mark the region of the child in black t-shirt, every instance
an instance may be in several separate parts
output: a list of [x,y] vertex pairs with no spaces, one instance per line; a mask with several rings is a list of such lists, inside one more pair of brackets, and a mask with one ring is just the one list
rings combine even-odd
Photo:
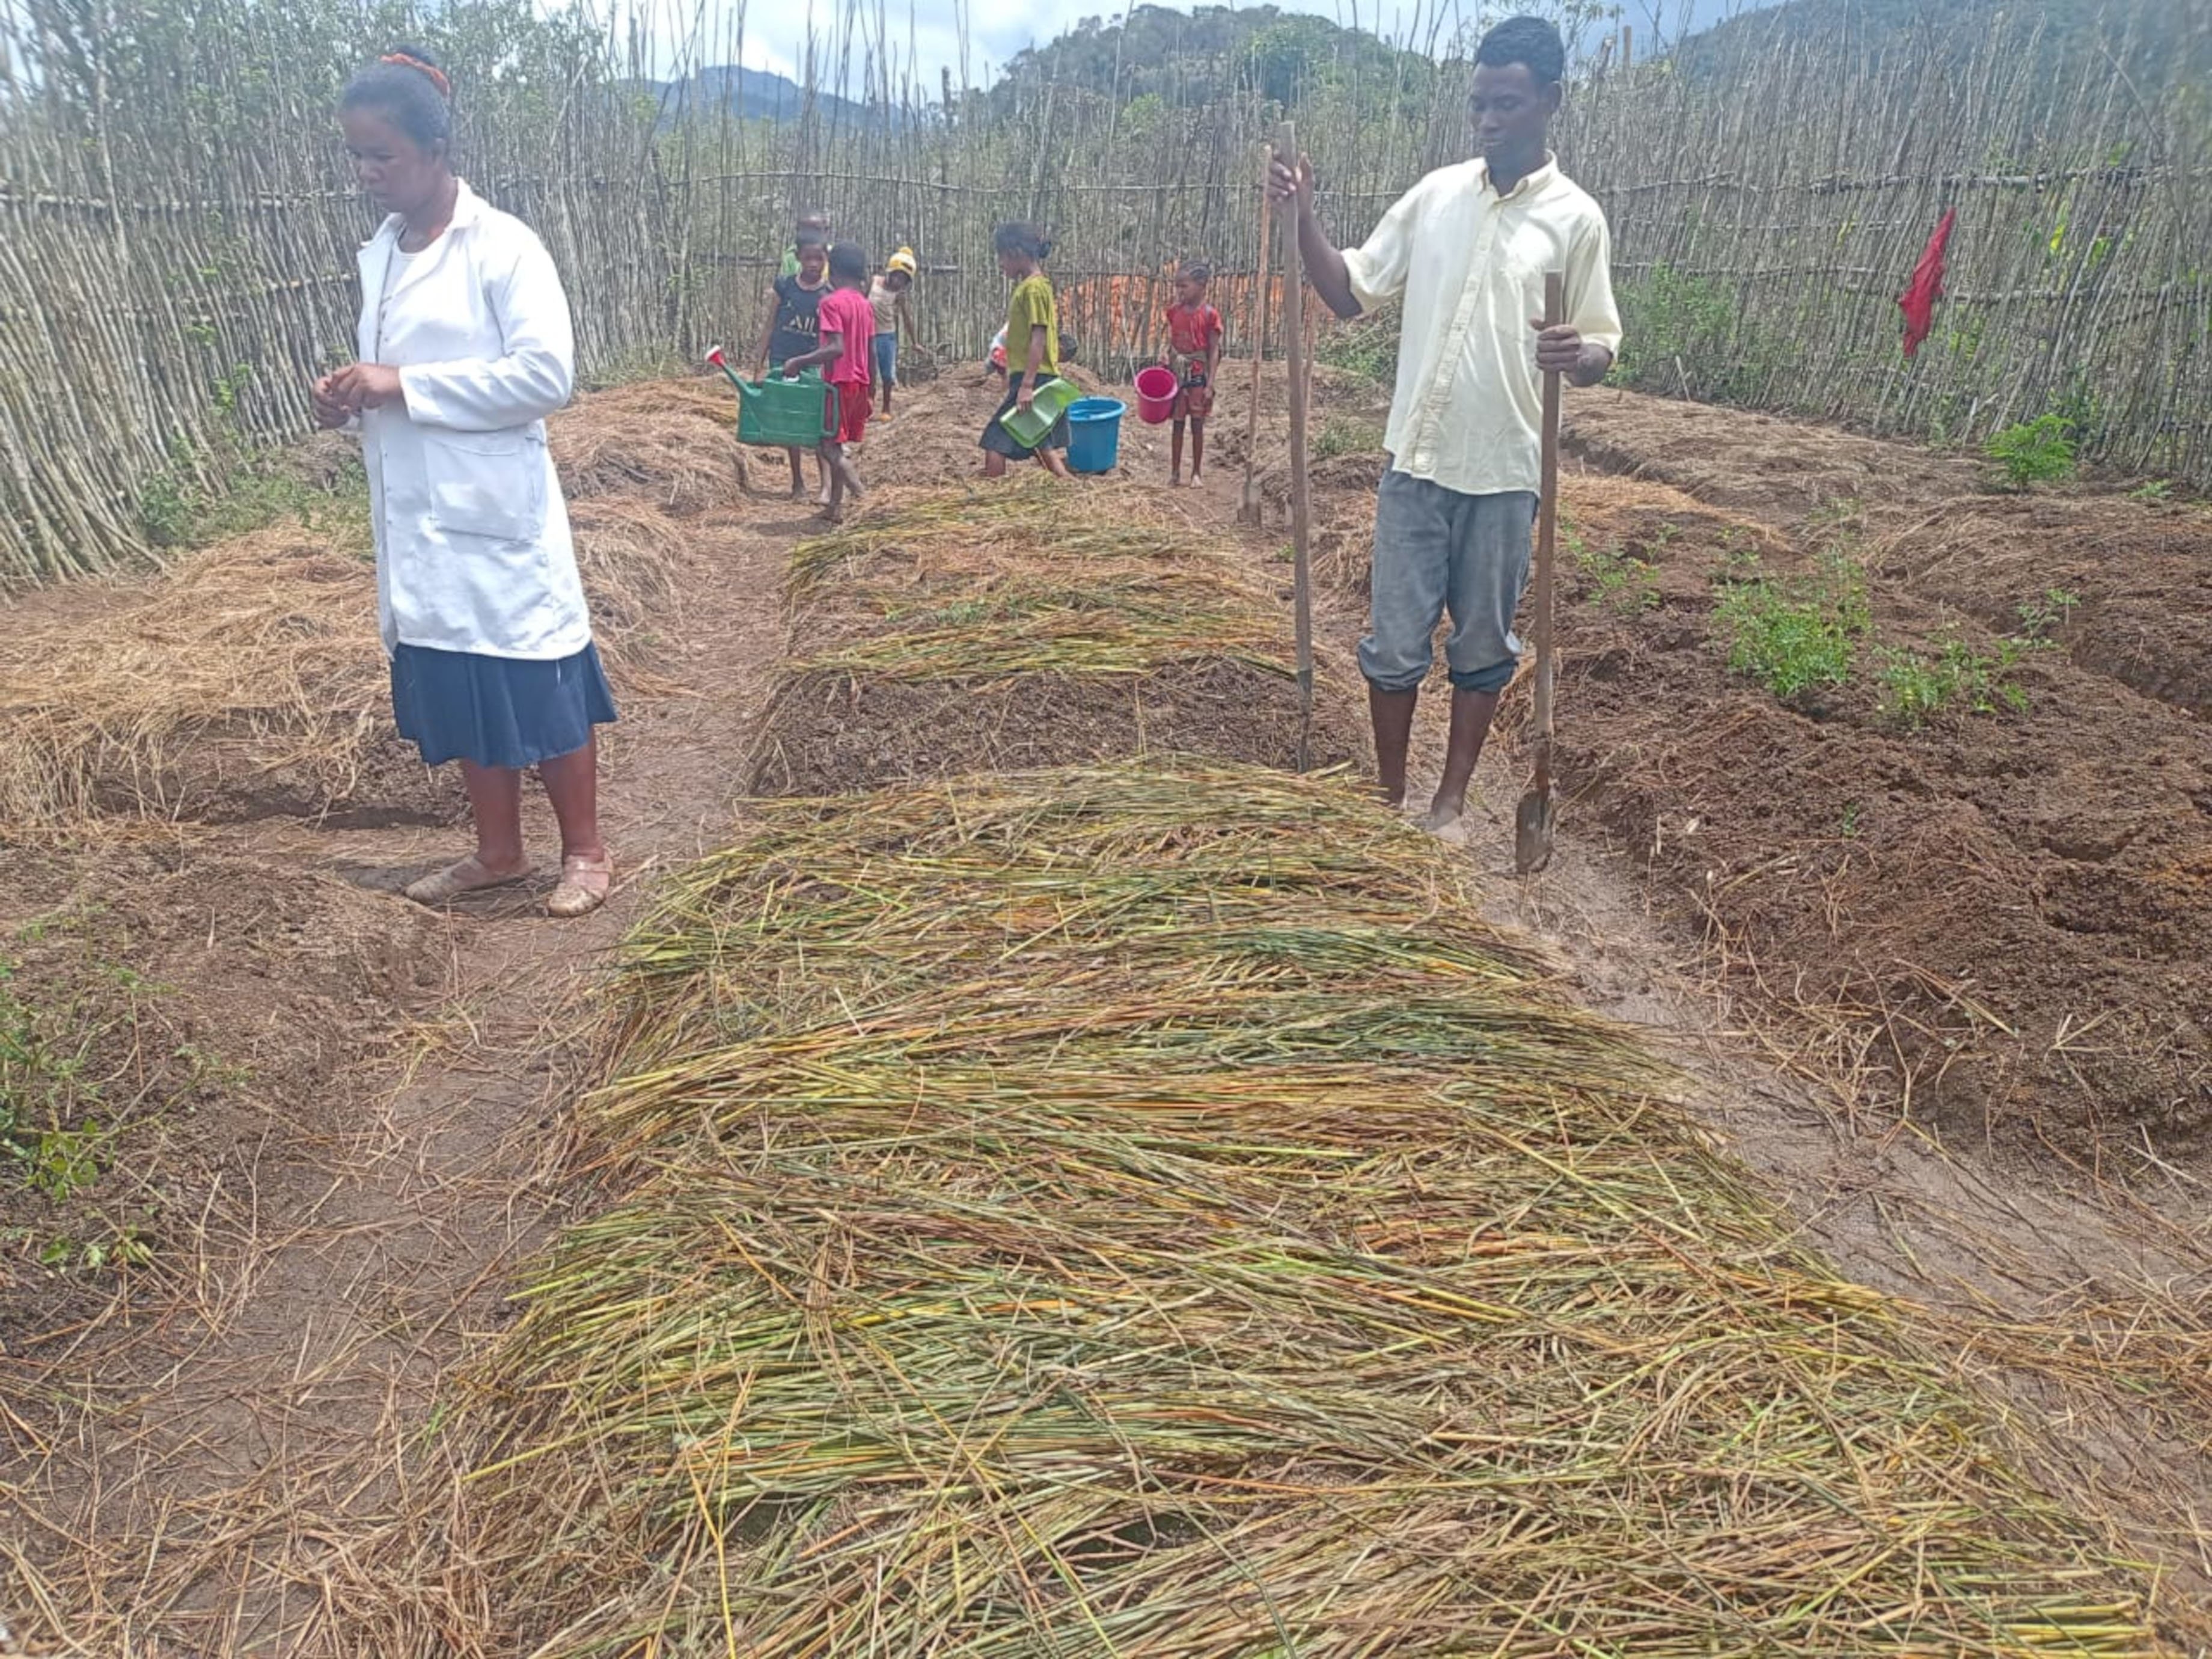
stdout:
[[[791,359],[816,352],[819,345],[818,310],[821,300],[830,291],[827,274],[828,250],[825,240],[817,234],[803,230],[798,245],[799,274],[775,277],[768,297],[768,310],[757,356],[761,379]],[[805,499],[801,448],[789,447],[787,452],[790,465],[793,499]],[[820,499],[827,504],[830,486],[824,475]]]

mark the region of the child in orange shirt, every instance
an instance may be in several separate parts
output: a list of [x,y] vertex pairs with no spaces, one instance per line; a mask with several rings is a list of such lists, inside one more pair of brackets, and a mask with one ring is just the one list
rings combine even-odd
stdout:
[[1167,307],[1172,365],[1180,385],[1173,411],[1171,485],[1181,486],[1186,423],[1190,429],[1192,460],[1191,482],[1197,485],[1202,479],[1205,422],[1213,406],[1213,384],[1225,332],[1223,317],[1206,299],[1212,274],[1208,265],[1200,261],[1184,264],[1176,282],[1175,301]]

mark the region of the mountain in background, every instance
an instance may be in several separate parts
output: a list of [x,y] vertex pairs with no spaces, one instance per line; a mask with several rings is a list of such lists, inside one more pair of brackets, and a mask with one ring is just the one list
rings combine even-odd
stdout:
[[[797,121],[808,97],[802,86],[781,74],[729,65],[704,67],[680,82],[647,83],[643,91],[660,102],[663,125],[691,118],[717,118],[726,112],[740,119],[781,123]],[[866,125],[878,118],[867,106],[830,93],[819,91],[813,94],[818,119],[843,125]]]
[[1279,103],[1294,104],[1300,88],[1319,78],[1365,77],[1386,85],[1411,63],[1427,68],[1427,61],[1361,30],[1346,27],[1322,16],[1285,11],[1272,4],[1247,7],[1199,5],[1188,13],[1158,4],[1134,5],[1117,21],[1091,16],[1050,43],[1017,53],[1008,65],[997,90],[1049,82],[1127,100],[1154,94],[1172,104],[1201,104],[1220,94],[1256,88]]
[[[1576,58],[1587,65],[1624,21],[1631,27],[1638,62],[1665,55],[1688,74],[1719,81],[1770,54],[1802,45],[1830,48],[1839,36],[1859,40],[1870,58],[1909,52],[1963,58],[2002,15],[2016,20],[2024,3],[2043,23],[2038,55],[2055,76],[2120,64],[2141,85],[2163,86],[2212,76],[2212,35],[2203,0],[1622,0],[1619,18],[1576,27]],[[1185,107],[1253,90],[1288,108],[1316,84],[1354,84],[1380,98],[1424,95],[1436,66],[1427,52],[1449,53],[1449,39],[1415,41],[1419,52],[1317,15],[1275,6],[1199,5],[1188,11],[1150,3],[1134,5],[1115,21],[1090,16],[1050,42],[1018,52],[983,98],[1001,106],[1048,83],[1128,101],[1149,96]],[[807,94],[783,74],[724,65],[643,88],[661,101],[663,124],[727,112],[744,120],[796,121]],[[868,106],[824,91],[814,95],[820,120],[864,126],[880,118]]]
[[1685,40],[1673,56],[1687,73],[1719,79],[1748,64],[1800,45],[1830,45],[1841,34],[1859,41],[1868,58],[1877,61],[1902,54],[1932,55],[1945,61],[1963,60],[1999,21],[2035,21],[2041,30],[2035,47],[2038,67],[2063,77],[2107,74],[2117,66],[2141,86],[2163,88],[2212,71],[2212,30],[2203,0],[2032,0],[2023,7],[2022,0],[1790,0],[1732,17]]

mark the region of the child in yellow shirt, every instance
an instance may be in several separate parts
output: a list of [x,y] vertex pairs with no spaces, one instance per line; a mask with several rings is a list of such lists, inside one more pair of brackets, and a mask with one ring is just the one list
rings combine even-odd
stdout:
[[1068,476],[1060,453],[1069,440],[1064,416],[1035,448],[1024,448],[1003,425],[1001,417],[1013,409],[1029,409],[1039,386],[1059,377],[1060,351],[1055,297],[1042,266],[1052,246],[1036,227],[1019,222],[999,225],[993,241],[1003,272],[1013,283],[1006,334],[1008,380],[1007,395],[978,441],[986,453],[985,477],[1003,477],[1008,461],[1034,459],[1056,477]]

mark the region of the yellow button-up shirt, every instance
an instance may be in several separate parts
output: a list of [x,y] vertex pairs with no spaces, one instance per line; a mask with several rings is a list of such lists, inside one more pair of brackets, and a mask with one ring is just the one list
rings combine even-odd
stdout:
[[1345,255],[1354,293],[1365,312],[1401,295],[1404,302],[1395,387],[1385,442],[1396,470],[1468,495],[1538,489],[1540,479],[1540,384],[1531,321],[1542,314],[1546,272],[1564,272],[1566,317],[1585,339],[1618,353],[1622,330],[1610,282],[1608,233],[1598,204],[1548,160],[1502,198],[1492,189],[1480,158],[1430,173],[1390,209],[1364,245]]

